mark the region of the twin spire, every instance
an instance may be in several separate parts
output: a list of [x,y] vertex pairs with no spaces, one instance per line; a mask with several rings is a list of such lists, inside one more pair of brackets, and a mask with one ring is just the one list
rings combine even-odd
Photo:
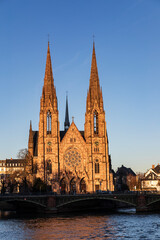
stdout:
[[[86,112],[90,111],[94,107],[95,101],[97,102],[98,106],[102,111],[103,109],[103,104],[102,91],[100,88],[98,72],[96,57],[95,48],[95,44],[93,41],[93,50],[92,55],[91,70],[90,75],[89,90],[87,96]],[[48,44],[47,57],[46,64],[45,73],[43,90],[42,95],[42,102],[47,106],[49,102],[52,106],[54,110],[58,110],[57,107],[57,102],[56,91],[54,85],[54,80],[53,76],[51,59],[50,52],[49,41]],[[66,98],[66,107],[65,118],[64,127],[65,131],[69,128],[70,124],[69,120],[68,101],[68,95]]]

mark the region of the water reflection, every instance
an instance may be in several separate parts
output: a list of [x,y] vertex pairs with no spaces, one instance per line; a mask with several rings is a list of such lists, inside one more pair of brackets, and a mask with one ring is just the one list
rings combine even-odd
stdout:
[[120,213],[107,215],[103,214],[89,214],[61,216],[52,216],[48,217],[44,216],[18,216],[14,216],[12,212],[12,217],[9,217],[9,215],[0,215],[0,240],[9,240],[7,239],[15,240],[19,240],[24,239],[28,240],[33,239],[37,240],[42,239],[42,240],[59,239],[101,239],[135,239],[145,239],[149,240],[156,239],[158,240],[160,235],[160,214],[136,214],[132,211],[125,213],[126,212]]

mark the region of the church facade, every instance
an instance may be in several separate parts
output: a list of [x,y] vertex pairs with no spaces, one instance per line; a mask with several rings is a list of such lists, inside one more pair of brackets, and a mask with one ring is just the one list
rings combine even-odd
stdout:
[[59,116],[56,91],[54,84],[49,44],[48,42],[48,47],[44,82],[40,104],[39,129],[38,131],[33,131],[30,123],[28,150],[32,157],[33,165],[33,174],[35,177],[39,177],[48,184],[52,186],[52,190],[56,192],[76,192],[78,193],[93,192],[97,190],[114,190],[112,169],[111,166],[111,159],[109,153],[108,140],[105,117],[105,113],[103,105],[102,89],[100,88],[95,50],[95,46],[93,42],[93,47],[91,67],[89,89],[87,94],[86,105],[85,122],[83,131],[79,131],[72,118],[71,125],[69,121],[68,98],[66,100],[66,110],[65,115],[64,130],[60,132]]

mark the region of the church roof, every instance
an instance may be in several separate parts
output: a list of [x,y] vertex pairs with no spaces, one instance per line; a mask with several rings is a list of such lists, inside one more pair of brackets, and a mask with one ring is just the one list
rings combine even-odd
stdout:
[[[64,137],[66,133],[66,131],[60,131],[60,140],[61,142]],[[84,135],[84,131],[79,131],[84,140],[85,140]]]
[[66,131],[60,131],[60,140],[61,142],[66,133]]
[[[38,137],[39,131],[32,131],[33,133],[33,156],[38,156]],[[66,133],[66,131],[60,131],[60,140],[61,142],[64,137]],[[84,131],[79,131],[84,140],[85,140],[84,135]]]
[[39,132],[37,131],[33,131],[33,154],[34,156],[38,156],[38,136]]

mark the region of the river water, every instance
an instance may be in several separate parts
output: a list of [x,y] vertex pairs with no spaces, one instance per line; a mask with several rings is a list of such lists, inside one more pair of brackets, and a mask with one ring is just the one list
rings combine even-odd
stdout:
[[116,213],[112,214],[92,213],[87,213],[77,215],[43,216],[19,216],[6,212],[0,215],[0,240],[39,240],[62,239],[76,239],[74,240],[83,239],[112,239],[110,240],[119,239],[131,239],[136,240],[140,239],[155,240],[160,240],[160,213],[156,214],[137,214],[133,209],[129,209],[131,210],[125,211],[126,210]]

